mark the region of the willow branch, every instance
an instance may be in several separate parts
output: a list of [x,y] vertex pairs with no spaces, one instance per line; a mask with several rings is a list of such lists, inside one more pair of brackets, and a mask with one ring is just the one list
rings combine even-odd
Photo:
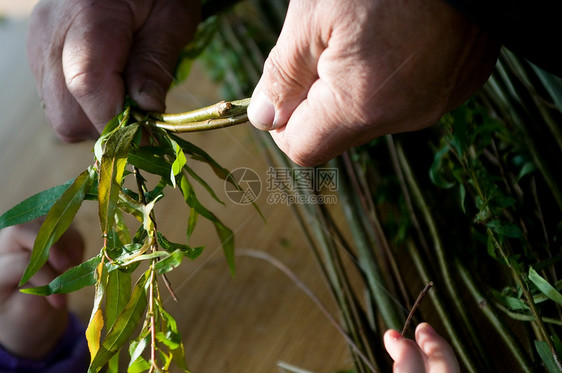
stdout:
[[246,113],[251,98],[246,98],[241,100],[229,101],[221,101],[215,104],[205,107],[181,113],[149,113],[148,115],[155,120],[168,123],[186,123],[203,121],[211,119],[215,119],[235,116],[239,114]]
[[171,132],[179,133],[211,130],[218,129],[248,122],[247,113],[243,113],[234,116],[222,118],[210,119],[202,121],[182,123],[171,123],[159,121],[153,122],[153,125],[159,128],[167,130]]
[[414,304],[411,309],[406,321],[400,334],[404,336],[408,329],[415,313],[419,307],[420,304],[424,297],[431,288],[433,286],[433,282],[429,281],[419,294]]

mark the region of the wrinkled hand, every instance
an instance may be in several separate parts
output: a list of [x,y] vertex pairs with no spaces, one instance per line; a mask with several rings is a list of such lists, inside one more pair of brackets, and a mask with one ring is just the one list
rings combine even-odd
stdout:
[[144,110],[163,111],[166,91],[170,84],[179,51],[191,37],[200,18],[200,0],[42,0],[36,7],[31,18],[28,40],[28,55],[48,121],[60,138],[66,141],[76,141],[97,137],[107,122],[117,113],[122,110],[124,95],[128,93]]
[[[38,221],[22,225],[10,227],[0,231],[0,344],[11,353],[20,357],[35,359],[45,356],[55,345],[66,328],[68,313],[66,305],[66,296],[57,294],[46,297],[24,294],[18,290],[18,284],[28,263],[39,225]],[[50,258],[44,267],[36,273],[26,286],[33,287],[45,285],[66,270],[80,263],[84,248],[84,242],[81,236],[72,226],[50,250]]]
[[402,337],[399,332],[392,330],[387,331],[384,336],[384,342],[386,350],[394,361],[393,373],[450,373],[461,372],[458,363],[452,348],[442,337],[438,335],[432,327],[426,323],[422,323],[417,326],[415,333],[415,341]]
[[499,49],[497,44],[442,0],[417,1],[373,0],[342,1],[338,0],[291,0],[283,29],[265,64],[263,74],[253,94],[248,111],[249,120],[258,128],[270,131],[277,144],[293,161],[302,165],[316,165],[344,152],[349,147],[365,143],[384,134],[420,129],[432,124],[443,114],[457,106],[486,81],[496,60]]

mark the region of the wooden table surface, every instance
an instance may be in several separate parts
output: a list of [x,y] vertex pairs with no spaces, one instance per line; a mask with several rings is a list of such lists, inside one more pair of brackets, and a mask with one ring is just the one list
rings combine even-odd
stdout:
[[[194,373],[237,372],[280,372],[277,362],[282,361],[312,372],[334,372],[352,367],[348,350],[342,338],[311,300],[286,276],[268,263],[248,257],[238,257],[236,278],[230,276],[212,226],[201,219],[191,244],[206,246],[204,254],[193,262],[185,263],[169,277],[180,299],[178,304],[165,294],[165,305],[176,319],[184,337],[188,364]],[[0,13],[6,16],[0,26],[0,206],[1,213],[28,196],[76,176],[93,161],[92,142],[66,144],[59,141],[45,121],[25,53],[26,18],[32,1],[0,0]],[[289,206],[267,204],[264,192],[257,201],[266,219],[265,224],[252,207],[236,205],[228,200],[221,181],[216,179],[206,165],[195,165],[196,169],[210,182],[227,206],[222,206],[198,191],[202,201],[236,232],[236,247],[263,250],[281,260],[324,302],[331,313],[337,316],[337,311],[319,270]],[[254,141],[249,124],[237,127],[189,136],[189,140],[206,150],[220,163],[230,170],[246,167],[254,169],[265,183],[268,166]],[[218,98],[216,89],[197,68],[189,81],[170,92],[167,111],[173,112],[212,103]],[[171,196],[156,210],[159,227],[172,239],[181,240],[185,231],[186,211],[178,191],[178,196]],[[92,256],[98,252],[101,244],[96,205],[86,201],[75,221],[87,240],[87,255]],[[71,308],[84,321],[88,320],[92,302],[92,290],[88,289],[71,295]]]

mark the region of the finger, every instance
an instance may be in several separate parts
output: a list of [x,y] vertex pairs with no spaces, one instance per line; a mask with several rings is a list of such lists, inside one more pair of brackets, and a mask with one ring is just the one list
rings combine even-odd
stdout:
[[122,77],[133,41],[135,30],[139,28],[146,19],[150,11],[152,1],[132,2],[123,0],[119,1],[105,1],[80,2],[81,8],[74,12],[75,16],[68,27],[62,51],[62,67],[67,88],[97,130],[101,132],[107,122],[122,109],[125,90],[124,82]]
[[77,229],[72,224],[68,229],[52,247],[51,246],[48,262],[51,267],[58,273],[62,273],[68,269],[81,263],[85,247],[85,243],[83,237]]
[[[59,274],[81,262],[83,256],[85,245],[83,237],[72,224],[54,245],[50,248],[48,262],[57,273]],[[27,223],[9,227],[0,231],[0,254],[15,253],[19,253],[23,252],[29,257],[42,222],[41,220],[35,220]]]
[[[46,265],[42,266],[40,270],[34,275],[24,287],[36,287],[43,286],[48,284],[56,278],[60,273],[51,267],[51,266],[48,262]],[[67,302],[67,298],[66,294],[54,294],[44,297],[46,301],[52,307],[56,309],[62,309],[66,306]],[[25,266],[29,261],[29,257],[25,257]],[[24,296],[35,297],[34,295],[26,294],[21,294]],[[23,270],[20,272],[23,273]]]
[[263,74],[254,91],[248,110],[248,118],[258,129],[269,130],[283,127],[289,120],[294,111],[306,97],[311,86],[318,79],[317,64],[321,54],[326,48],[330,33],[323,26],[326,22],[322,22],[325,10],[316,6],[313,2],[300,0],[290,2],[283,28],[276,45],[272,50],[265,63]]
[[0,230],[0,255],[11,253],[29,252],[32,249],[40,223],[35,221],[8,227],[4,229]]
[[31,16],[27,42],[27,49],[29,62],[36,81],[47,121],[63,141],[72,142],[98,137],[98,132],[88,119],[79,104],[67,89],[61,63],[62,51],[66,31],[70,18],[70,11],[76,8],[67,4],[44,0],[38,3]]
[[0,288],[3,292],[10,291],[14,291],[26,267],[29,257],[21,253],[9,252],[11,253],[3,253],[0,257]]
[[166,0],[156,0],[150,14],[139,30],[136,31],[129,58],[128,64],[125,71],[126,89],[131,98],[138,103],[141,108],[148,111],[163,111],[165,107],[164,103],[167,90],[173,78],[173,73],[178,55],[182,47],[186,45],[193,35],[200,18],[200,3],[196,1]]
[[457,359],[451,346],[440,336],[436,332],[428,323],[420,323],[416,329],[415,335],[417,344],[426,355],[426,362],[428,369],[432,372],[445,372],[449,373],[460,372],[460,370]]
[[337,97],[329,85],[322,80],[318,80],[311,88],[306,99],[296,108],[288,122],[285,126],[271,132],[273,138],[277,144],[287,155],[294,162],[303,166],[313,166],[324,162],[340,154],[355,143],[353,135],[360,126],[351,115],[346,115],[347,109]]
[[[22,275],[29,261],[29,253],[23,252],[11,252],[0,256],[0,299],[4,302],[9,297],[15,296],[20,297],[26,297],[31,304],[37,304],[34,302],[41,302],[40,298],[31,298],[33,295],[19,293],[17,289]],[[45,265],[23,287],[34,287],[46,285],[52,281],[58,274],[49,265]],[[63,294],[56,294],[43,298],[54,308],[60,309],[66,306],[66,296]]]
[[384,335],[384,344],[387,351],[394,361],[393,372],[396,373],[425,373],[425,366],[421,351],[416,345],[414,341],[402,337],[400,333],[394,330],[388,330]]

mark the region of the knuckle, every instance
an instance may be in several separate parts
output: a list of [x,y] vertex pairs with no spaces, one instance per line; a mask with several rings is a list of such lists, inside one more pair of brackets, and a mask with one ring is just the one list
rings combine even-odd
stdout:
[[51,122],[51,126],[59,139],[64,142],[69,143],[73,143],[82,141],[87,139],[90,137],[89,134],[84,128],[88,127],[74,121],[58,121],[56,122]]
[[[264,74],[269,81],[269,89],[274,96],[272,99],[280,101],[284,101],[288,99],[294,99],[293,95],[295,91],[305,91],[312,83],[311,79],[307,79],[311,74],[304,71],[297,57],[286,58],[279,47],[275,47],[271,52],[264,64]],[[313,77],[316,79],[314,72]]]
[[97,89],[97,79],[95,78],[95,74],[92,74],[86,71],[80,71],[80,68],[79,71],[69,74],[69,76],[65,77],[65,81],[68,91],[79,101],[80,101],[87,97],[92,96],[96,93]]

